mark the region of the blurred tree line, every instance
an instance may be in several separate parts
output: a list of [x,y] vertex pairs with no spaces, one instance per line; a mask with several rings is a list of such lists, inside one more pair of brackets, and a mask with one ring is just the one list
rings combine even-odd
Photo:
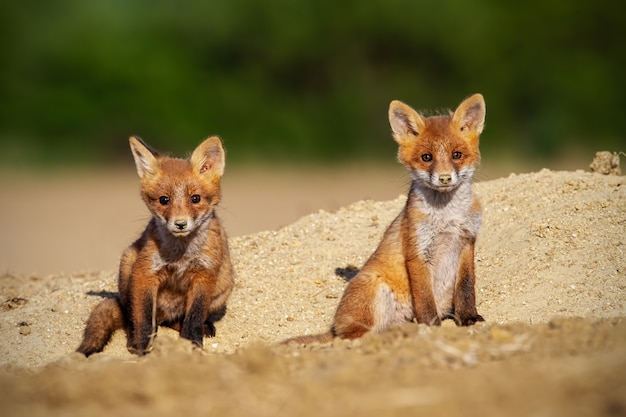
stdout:
[[137,134],[156,147],[178,153],[188,151],[207,135],[220,134],[232,160],[286,161],[338,161],[393,156],[396,148],[389,134],[386,109],[391,99],[400,99],[419,109],[453,109],[463,98],[478,91],[484,94],[487,105],[487,126],[481,146],[486,153],[507,149],[526,156],[551,156],[567,148],[625,150],[625,136],[620,125],[626,105],[626,71],[617,64],[626,50],[624,17],[615,12],[613,1],[532,0],[521,2],[442,0],[343,0],[249,0],[180,2],[159,0],[27,0],[0,4],[0,162],[101,163],[128,159],[127,136]]

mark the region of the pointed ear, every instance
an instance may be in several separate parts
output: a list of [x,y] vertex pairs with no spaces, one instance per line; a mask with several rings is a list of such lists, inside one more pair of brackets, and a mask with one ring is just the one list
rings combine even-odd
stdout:
[[388,115],[393,137],[399,143],[408,139],[408,136],[412,136],[417,137],[424,129],[425,123],[422,117],[414,109],[400,101],[395,100],[390,103]]
[[193,152],[190,160],[194,170],[201,174],[208,173],[221,177],[223,175],[225,166],[225,154],[222,145],[221,139],[217,136],[212,136],[203,141]]
[[130,145],[133,157],[135,161],[137,171],[140,178],[144,178],[149,176],[153,176],[159,172],[159,165],[156,157],[158,153],[146,145],[140,137],[132,136],[129,140]]
[[462,102],[455,111],[453,115],[453,126],[458,129],[464,134],[471,134],[476,136],[483,132],[486,109],[484,99],[481,94],[475,94]]

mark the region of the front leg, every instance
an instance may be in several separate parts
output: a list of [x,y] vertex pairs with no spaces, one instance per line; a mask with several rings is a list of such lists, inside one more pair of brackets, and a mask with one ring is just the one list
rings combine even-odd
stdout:
[[[157,331],[156,314],[156,300],[158,285],[155,283],[140,285],[135,282],[132,288],[131,303],[131,329],[128,333],[128,343],[127,347],[130,352],[141,356],[151,351],[153,341]],[[133,281],[136,281],[136,276]]]
[[413,306],[418,324],[441,325],[441,320],[438,314],[435,300],[430,280],[430,272],[426,264],[417,254],[413,259],[407,260],[407,270],[409,277],[410,286]]
[[441,319],[438,313],[431,282],[430,271],[424,258],[418,253],[417,248],[416,235],[413,231],[414,229],[413,224],[417,224],[417,219],[410,219],[410,214],[403,218],[402,231],[402,238],[405,261],[411,293],[411,299],[417,322],[421,324],[434,325],[441,325]]
[[474,248],[474,242],[471,242],[462,250],[459,269],[459,274],[456,282],[453,299],[455,320],[457,325],[468,326],[484,320],[482,316],[478,314],[476,307],[475,294]]
[[181,337],[191,340],[193,344],[199,347],[203,347],[203,339],[204,335],[211,336],[215,336],[215,329],[212,323],[208,321],[210,304],[215,286],[214,280],[208,276],[206,271],[196,272],[192,280],[192,286],[188,293],[185,317],[183,320],[180,332]]

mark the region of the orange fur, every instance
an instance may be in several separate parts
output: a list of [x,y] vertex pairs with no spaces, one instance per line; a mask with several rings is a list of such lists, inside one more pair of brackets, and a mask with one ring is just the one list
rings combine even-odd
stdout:
[[131,136],[130,145],[141,182],[141,196],[153,216],[141,236],[121,256],[118,280],[119,295],[114,299],[106,299],[96,307],[88,319],[83,340],[77,351],[87,355],[101,351],[109,341],[114,331],[121,328],[126,329],[128,351],[141,355],[150,351],[158,325],[167,325],[179,331],[182,337],[189,339],[197,346],[202,346],[204,336],[215,336],[214,323],[225,314],[226,302],[234,286],[234,271],[230,260],[227,237],[214,210],[221,197],[220,180],[224,170],[224,152],[219,137],[210,137],[199,145],[188,160],[161,156],[137,138]]
[[476,94],[463,101],[454,112],[447,115],[424,117],[402,102],[392,100],[389,110],[389,118],[394,138],[398,144],[398,159],[409,171],[412,181],[405,207],[387,229],[379,246],[360,271],[348,284],[337,308],[330,332],[293,338],[283,342],[304,344],[329,341],[334,337],[354,339],[368,332],[381,332],[396,324],[415,320],[426,325],[439,325],[444,318],[452,318],[460,325],[470,325],[484,320],[477,312],[475,303],[474,244],[481,222],[480,205],[472,194],[471,181],[474,171],[480,160],[478,141],[484,125],[485,105],[482,95]]

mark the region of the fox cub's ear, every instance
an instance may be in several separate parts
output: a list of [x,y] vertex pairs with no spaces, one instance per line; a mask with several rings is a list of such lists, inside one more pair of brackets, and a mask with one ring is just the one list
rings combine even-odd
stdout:
[[203,141],[193,152],[190,160],[194,170],[201,174],[207,173],[219,176],[220,177],[223,175],[225,166],[225,155],[220,137],[212,136]]
[[425,124],[423,118],[414,109],[400,101],[395,100],[390,103],[388,115],[393,137],[399,143],[403,142],[410,138],[410,136],[417,137],[423,131]]
[[133,157],[135,161],[137,171],[140,178],[142,178],[155,175],[159,170],[157,158],[158,153],[144,143],[141,138],[134,136],[129,138],[129,141]]
[[486,109],[484,99],[481,94],[475,94],[462,102],[455,111],[453,115],[453,125],[459,129],[464,134],[470,134],[476,136],[483,132]]

